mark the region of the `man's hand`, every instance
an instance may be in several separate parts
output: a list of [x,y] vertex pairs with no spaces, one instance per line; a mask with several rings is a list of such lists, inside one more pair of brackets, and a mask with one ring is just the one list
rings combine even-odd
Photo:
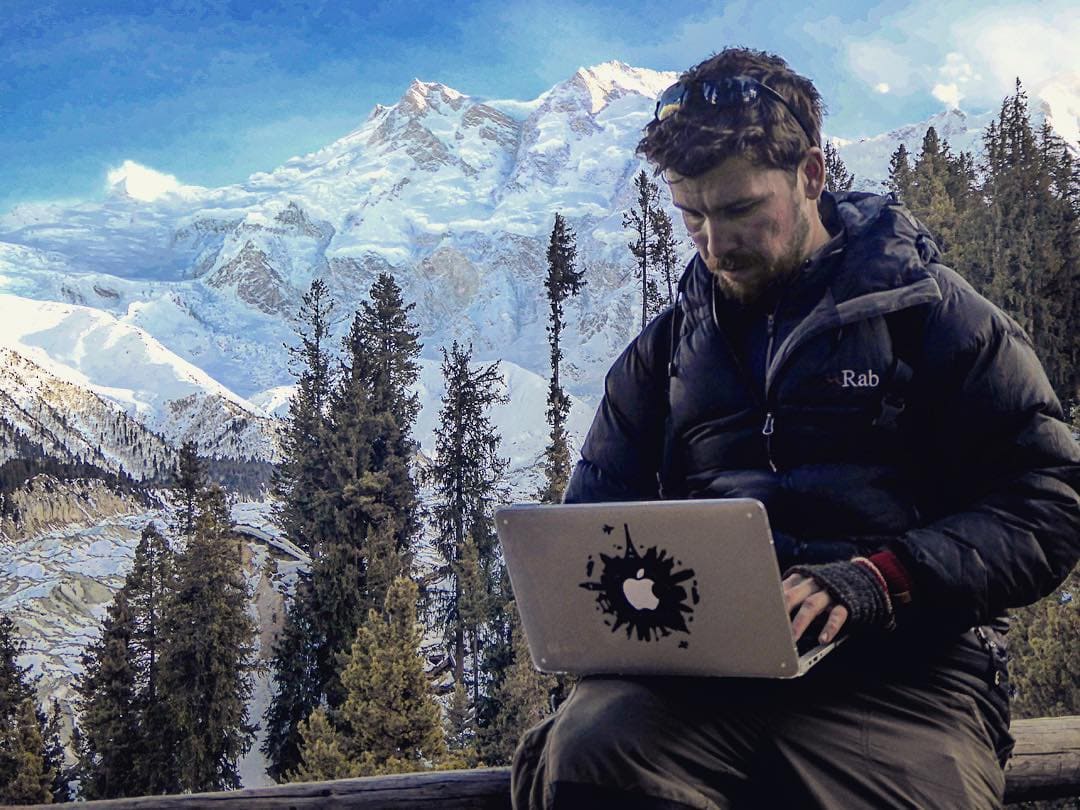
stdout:
[[819,643],[827,643],[835,638],[849,616],[848,609],[834,600],[830,594],[813,578],[793,572],[782,581],[786,610],[792,618],[792,639],[797,642],[809,626],[820,616],[828,617],[818,639]]

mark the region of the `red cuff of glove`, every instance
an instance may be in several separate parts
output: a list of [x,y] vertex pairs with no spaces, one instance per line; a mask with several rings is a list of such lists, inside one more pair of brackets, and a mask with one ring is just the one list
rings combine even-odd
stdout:
[[912,579],[907,570],[896,554],[889,550],[885,549],[868,556],[868,560],[877,568],[886,582],[891,600],[896,604],[902,605],[912,602]]

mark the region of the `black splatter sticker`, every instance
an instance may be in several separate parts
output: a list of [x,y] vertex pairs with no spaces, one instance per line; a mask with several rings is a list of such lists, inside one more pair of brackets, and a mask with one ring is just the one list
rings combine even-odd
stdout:
[[[590,556],[586,565],[587,582],[580,583],[580,587],[597,593],[596,600],[599,610],[615,619],[604,621],[614,632],[624,626],[628,639],[635,635],[640,641],[655,641],[674,632],[690,633],[688,622],[692,621],[693,608],[688,603],[687,589],[682,584],[696,576],[692,569],[675,570],[675,566],[681,563],[654,546],[639,554],[631,539],[628,525],[624,524],[626,544],[621,555],[598,554],[602,565],[598,581],[592,580],[596,561]],[[699,599],[696,579],[692,584],[693,604],[698,603]],[[604,525],[602,531],[609,535],[613,527]],[[686,648],[687,642],[681,642],[679,648]]]

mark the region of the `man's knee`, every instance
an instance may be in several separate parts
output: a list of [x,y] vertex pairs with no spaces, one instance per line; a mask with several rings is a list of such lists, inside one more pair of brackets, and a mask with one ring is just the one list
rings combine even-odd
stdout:
[[572,695],[555,716],[526,733],[516,753],[513,770],[515,782],[523,788],[528,783],[538,781],[548,785],[560,781],[605,784],[615,775],[625,778],[627,765],[651,761],[650,748],[671,734],[671,712],[653,690],[638,682],[614,679],[589,678],[578,684]]
[[559,712],[551,729],[547,745],[549,761],[556,772],[565,771],[564,764],[580,768],[586,763],[601,770],[630,758],[636,761],[671,730],[671,709],[654,690],[639,682],[615,679],[585,679],[576,687],[572,696]]

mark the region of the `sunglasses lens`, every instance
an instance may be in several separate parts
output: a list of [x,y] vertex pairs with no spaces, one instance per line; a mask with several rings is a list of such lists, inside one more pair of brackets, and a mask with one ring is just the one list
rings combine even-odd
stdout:
[[655,117],[659,122],[668,117],[676,111],[682,106],[685,96],[686,88],[680,83],[676,83],[664,91],[659,98],[656,107]]

